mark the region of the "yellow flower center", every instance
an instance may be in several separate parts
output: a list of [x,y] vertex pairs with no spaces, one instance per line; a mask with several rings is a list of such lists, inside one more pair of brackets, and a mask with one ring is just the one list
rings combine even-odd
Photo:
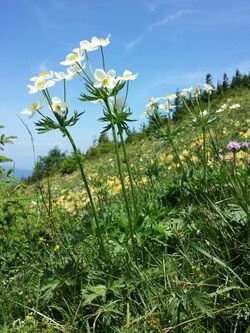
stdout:
[[41,72],[37,75],[40,77],[46,77],[47,73],[43,72]]
[[33,110],[37,110],[39,106],[38,103],[32,103],[31,108]]
[[46,86],[46,82],[44,81],[41,81],[37,82],[37,87],[42,88],[44,88]]
[[76,61],[79,57],[79,55],[77,54],[72,54],[74,53],[70,54],[68,57],[68,60],[72,61]]
[[63,108],[62,107],[61,103],[58,103],[54,104],[54,109],[58,111],[59,111]]
[[102,79],[102,83],[105,87],[106,86],[109,84],[110,81],[110,78],[108,76],[104,76]]

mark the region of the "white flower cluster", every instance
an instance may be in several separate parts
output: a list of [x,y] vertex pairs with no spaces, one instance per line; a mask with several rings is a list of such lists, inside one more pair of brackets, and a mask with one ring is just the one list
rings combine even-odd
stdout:
[[236,103],[231,105],[225,104],[221,105],[221,107],[217,110],[215,111],[218,113],[224,112],[226,109],[233,110],[241,107],[242,106],[238,103]]
[[[94,51],[101,47],[107,46],[110,42],[111,35],[108,35],[106,39],[102,38],[92,37],[91,41],[84,40],[80,41],[79,47],[72,50],[60,64],[68,67],[65,72],[60,71],[60,72],[51,71],[47,72],[42,72],[29,79],[34,84],[28,84],[29,92],[31,94],[41,92],[55,85],[57,81],[66,80],[72,80],[74,77],[85,69],[86,65],[83,61],[87,58],[87,53]],[[93,73],[91,66],[90,66],[93,76],[93,84],[94,88],[103,88],[111,90],[117,85],[115,84],[137,79],[138,73],[133,74],[130,70],[125,70],[121,76],[116,76],[116,72],[113,68],[107,71],[103,69],[96,69]],[[62,102],[59,97],[56,96],[52,98],[52,102],[49,108],[54,112],[61,116],[65,115],[68,105],[66,102]],[[39,102],[33,103],[28,107],[24,109],[21,113],[26,115],[30,118],[44,106]],[[99,102],[97,100],[93,102]]]
[[[170,110],[175,108],[176,106],[171,103],[177,98],[177,95],[175,94],[169,94],[164,97],[160,97],[154,98],[156,97],[152,97],[149,99],[149,103],[146,106],[146,108],[142,116],[140,117],[145,117],[146,115],[152,111],[159,109],[161,109],[166,112],[170,112]],[[162,100],[162,104],[158,102]]]

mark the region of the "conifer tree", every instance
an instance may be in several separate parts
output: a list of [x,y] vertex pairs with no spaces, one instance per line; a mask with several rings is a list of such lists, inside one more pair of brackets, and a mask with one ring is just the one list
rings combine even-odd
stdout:
[[223,81],[222,85],[223,91],[227,91],[229,87],[229,81],[228,77],[226,73],[224,73],[223,76]]
[[213,78],[212,77],[211,73],[208,73],[206,76],[205,82],[207,83],[205,84],[209,84],[213,86],[212,81]]
[[223,86],[220,81],[217,81],[217,86],[216,91],[218,96],[222,95],[223,91]]

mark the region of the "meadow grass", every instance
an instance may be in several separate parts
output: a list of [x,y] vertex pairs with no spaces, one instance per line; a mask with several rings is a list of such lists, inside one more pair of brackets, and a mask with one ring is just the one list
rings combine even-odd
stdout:
[[[226,147],[230,141],[245,142],[249,139],[249,118],[250,96],[248,89],[235,90],[229,95],[216,99],[209,105],[208,113],[204,112],[207,101],[194,99],[182,121],[176,123],[170,117],[149,136],[128,144],[123,143],[131,111],[125,107],[126,98],[122,100],[123,107],[119,109],[116,101],[108,100],[129,84],[113,82],[112,73],[107,74],[110,86],[100,88],[97,78],[94,87],[83,68],[81,73],[87,82],[87,89],[92,96],[82,95],[82,100],[102,98],[105,105],[103,117],[107,129],[113,133],[114,152],[83,162],[78,158],[80,171],[69,175],[47,177],[32,185],[22,183],[15,187],[8,181],[1,182],[0,191],[0,255],[1,269],[0,292],[0,322],[1,332],[122,332],[126,333],[153,332],[223,332],[234,333],[247,331],[249,319],[249,154],[248,147],[240,146],[236,150]],[[56,129],[69,138],[77,157],[78,151],[67,128],[77,122],[79,114],[75,113],[71,118],[67,118],[69,113],[64,90],[64,102],[57,99],[57,110],[47,90],[43,90],[44,96],[55,115],[58,123],[43,115],[37,125],[41,132]],[[150,113],[159,112],[161,104],[154,100],[149,103]],[[104,71],[105,64],[102,39],[100,46]],[[226,102],[223,112],[215,112]],[[231,109],[237,103],[241,106]]]

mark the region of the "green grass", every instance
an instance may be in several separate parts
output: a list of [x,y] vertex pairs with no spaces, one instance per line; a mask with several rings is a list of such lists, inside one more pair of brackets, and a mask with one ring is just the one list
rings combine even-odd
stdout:
[[[173,141],[179,156],[167,140],[158,133],[127,146],[135,188],[136,202],[134,207],[124,160],[122,164],[134,233],[131,240],[127,214],[124,203],[115,157],[112,152],[84,162],[85,169],[96,204],[106,258],[100,250],[92,212],[78,171],[66,176],[57,175],[30,186],[22,185],[14,190],[11,186],[1,184],[0,223],[0,260],[1,268],[0,291],[0,332],[120,332],[124,333],[155,332],[223,332],[234,333],[247,331],[249,319],[249,253],[247,227],[249,220],[249,152],[236,153],[236,162],[226,148],[227,143],[232,140],[249,141],[249,117],[250,95],[248,90],[240,90],[231,96],[214,100],[214,107],[218,107],[230,98],[229,104],[240,103],[239,109],[225,111],[210,127],[212,138],[207,134],[208,163],[206,184],[204,183],[203,154],[201,131],[190,127],[190,119],[188,115],[177,125]],[[224,154],[223,161],[216,158],[216,154]],[[121,146],[119,150],[123,157]]]

